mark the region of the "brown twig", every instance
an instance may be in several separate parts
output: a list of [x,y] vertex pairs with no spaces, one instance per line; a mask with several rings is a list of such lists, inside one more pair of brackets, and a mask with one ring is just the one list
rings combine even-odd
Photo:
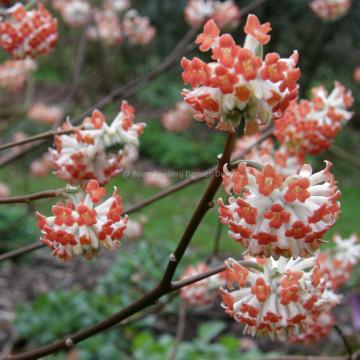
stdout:
[[[102,98],[96,103],[74,119],[74,124],[79,123],[82,119],[90,114],[96,108],[101,108],[111,102],[122,98],[131,96],[140,89],[176,64],[176,63],[184,53],[189,51],[188,45],[198,28],[193,26],[185,35],[174,48],[172,52],[168,55],[158,67],[147,74],[141,76],[114,90],[108,95]],[[29,137],[30,141],[26,141],[25,143],[29,143],[32,141],[37,141],[30,146],[18,149],[18,151],[9,153],[0,158],[0,166],[3,166],[17,159],[25,154],[30,150],[42,145],[44,141],[39,141],[33,137]],[[241,9],[241,15],[244,16],[261,5],[268,0],[258,0]],[[11,146],[8,144],[3,145],[0,150],[19,145],[21,145],[13,142]],[[40,137],[40,140],[46,139],[50,136]],[[195,49],[192,46],[190,50]]]
[[[74,344],[82,341],[100,332],[105,331],[136,313],[152,305],[158,300],[165,295],[180,289],[181,288],[197,282],[221,272],[225,269],[224,265],[210,270],[205,273],[198,275],[179,281],[170,283],[170,286],[164,287],[160,284],[141,298],[120,311],[114,314],[108,318],[96,324],[78,332],[58,340],[48,345],[20,354],[9,355],[2,358],[2,360],[23,360],[36,359],[59,351],[63,349],[68,349],[73,348]],[[257,264],[249,261],[239,261],[240,264],[246,267],[253,267],[257,268]]]
[[186,317],[186,306],[184,302],[180,300],[179,304],[178,315],[178,319],[176,334],[174,344],[172,349],[167,359],[168,360],[175,360],[178,348],[183,338],[185,329]]
[[221,175],[224,164],[230,160],[232,150],[235,137],[234,133],[228,133],[227,140],[216,171],[212,176],[211,180],[187,226],[174,252],[170,254],[168,264],[161,280],[156,287],[145,295],[122,310],[106,319],[96,324],[78,332],[56,341],[51,344],[21,354],[8,356],[4,358],[8,360],[34,359],[54,353],[64,349],[73,347],[75,343],[82,341],[100,332],[102,332],[110,328],[114,325],[151,305],[158,300],[164,295],[178,289],[178,287],[172,285],[172,280],[178,265],[184,254],[194,234],[208,210],[212,207],[212,203],[214,196],[221,184]]
[[64,188],[60,188],[62,189],[48,190],[31,194],[27,195],[16,196],[10,197],[4,197],[0,198],[0,204],[24,203],[29,203],[29,202],[41,199],[61,196],[64,191],[67,189]]
[[[216,166],[211,168],[196,176],[193,176],[178,183],[166,189],[161,191],[154,195],[130,207],[123,212],[126,214],[130,214],[140,210],[147,206],[156,202],[176,192],[200,181],[211,176],[214,172],[218,171]],[[37,242],[32,245],[35,248],[31,248],[30,245],[20,248],[11,256],[7,253],[1,254],[0,261],[9,259],[20,256],[29,252],[31,252],[45,246]],[[267,131],[263,133],[251,147],[247,148],[241,153],[240,157],[244,157],[252,148],[258,145],[268,138],[272,133],[272,129],[268,129]]]
[[341,339],[347,352],[348,356],[348,360],[351,360],[352,354],[352,350],[350,345],[347,339],[342,330],[338,324],[335,324],[334,327],[334,329]]

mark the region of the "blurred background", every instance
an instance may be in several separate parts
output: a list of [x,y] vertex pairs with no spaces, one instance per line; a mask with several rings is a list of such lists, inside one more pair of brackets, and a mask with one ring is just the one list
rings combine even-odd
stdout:
[[[11,349],[23,350],[51,341],[101,320],[133,301],[156,284],[161,275],[169,253],[178,241],[205,186],[206,180],[182,190],[131,216],[141,227],[136,236],[129,236],[115,254],[102,253],[98,259],[90,262],[80,259],[67,264],[51,257],[49,249],[42,249],[0,264],[0,348],[5,353]],[[28,105],[39,102],[58,106],[71,121],[112,91],[157,68],[190,29],[184,18],[185,0],[131,0],[131,6],[142,16],[147,16],[156,31],[155,38],[144,46],[126,42],[113,46],[86,38],[86,26],[69,26],[50,1],[45,1],[46,6],[59,20],[59,43],[49,56],[41,58],[21,91],[11,92],[0,88],[0,141],[4,143],[50,130],[52,123],[45,124],[29,118]],[[300,96],[307,99],[313,86],[323,85],[330,91],[336,79],[353,91],[355,101],[353,118],[336,139],[336,146],[319,157],[309,157],[308,162],[319,168],[325,158],[334,163],[334,171],[342,193],[342,212],[336,224],[325,237],[328,241],[336,232],[345,237],[359,230],[360,196],[360,78],[353,73],[360,64],[360,1],[353,1],[350,11],[338,21],[327,22],[315,16],[309,6],[309,0],[267,0],[253,10],[262,22],[269,21],[272,26],[272,40],[266,47],[267,52],[275,51],[287,57],[296,48],[300,54]],[[341,341],[333,331],[322,344],[294,345],[243,337],[242,328],[222,311],[219,298],[213,305],[198,308],[185,305],[175,294],[161,300],[147,317],[142,313],[128,320],[125,326],[119,326],[83,342],[70,352],[47,357],[51,359],[184,359],[257,359],[284,354],[334,354],[345,353]],[[180,59],[176,59],[166,70],[137,86],[126,98],[137,110],[137,121],[147,122],[146,128],[140,142],[140,158],[134,165],[137,170],[184,171],[204,170],[216,164],[216,155],[222,150],[225,134],[207,129],[203,124],[193,121],[187,132],[175,132],[164,129],[161,117],[181,100],[181,91],[184,87],[181,77]],[[36,170],[35,162],[42,158],[52,141],[46,141],[0,169],[0,182],[7,185],[9,194],[15,195],[62,187],[65,183],[43,168]],[[0,254],[37,241],[39,237],[35,214],[36,209],[48,215],[53,202],[45,199],[35,203],[0,206]],[[179,270],[179,275],[187,265],[212,258],[215,236],[219,233],[218,259],[224,259],[229,252],[240,252],[238,247],[219,226],[216,209],[212,209],[198,230]],[[359,289],[360,269],[354,269],[352,279],[342,291],[345,300],[335,309],[336,318],[354,349],[360,347],[360,293]],[[119,176],[106,186],[110,190],[116,184],[126,207],[158,192],[164,186],[184,179],[182,174],[145,185],[142,178]],[[118,111],[122,96],[100,108],[110,121]],[[238,43],[242,43],[244,19],[232,33]],[[183,52],[189,57],[200,56],[190,43]],[[241,10],[253,1],[235,0]],[[91,5],[101,7],[102,1],[89,1]],[[0,56],[0,64],[8,58],[4,51]],[[182,333],[178,323],[186,328]]]

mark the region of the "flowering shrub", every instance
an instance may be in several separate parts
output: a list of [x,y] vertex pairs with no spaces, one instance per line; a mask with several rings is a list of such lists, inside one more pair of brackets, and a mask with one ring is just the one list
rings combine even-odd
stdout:
[[282,118],[275,122],[276,129],[275,134],[278,140],[283,144],[291,151],[296,153],[311,154],[317,154],[329,148],[337,134],[341,129],[351,118],[353,114],[349,109],[353,103],[352,93],[337,81],[333,90],[329,95],[323,86],[312,89],[312,96],[311,100],[303,100],[298,103],[292,103]]
[[138,45],[145,45],[152,41],[156,33],[156,29],[152,26],[151,26],[148,18],[139,16],[137,11],[134,9],[127,10],[129,6],[129,2],[117,1],[107,1],[105,4],[103,9],[94,9],[94,16],[95,24],[88,29],[88,35],[90,39],[103,41],[106,45],[111,46],[117,45],[122,43],[127,38],[131,44]]
[[53,6],[56,10],[60,12],[64,20],[64,22],[70,26],[80,26],[86,24],[90,20],[91,12],[91,7],[87,0],[54,0]]
[[86,187],[85,193],[79,192],[72,193],[71,189],[64,194],[67,200],[65,203],[58,203],[52,207],[53,216],[47,217],[37,212],[38,220],[38,226],[42,232],[41,241],[52,249],[52,255],[64,260],[69,260],[76,256],[84,256],[87,260],[91,259],[99,253],[100,247],[110,251],[115,250],[120,245],[120,241],[126,228],[127,221],[127,217],[122,216],[122,200],[115,188],[112,198],[111,197],[104,202],[100,203],[101,198],[105,195],[105,189],[99,186],[99,183],[95,180],[90,180]]
[[162,123],[165,129],[171,132],[181,132],[186,130],[190,127],[192,120],[193,116],[193,112],[191,108],[187,104],[183,102],[176,103],[175,109],[170,110],[163,114]]
[[227,313],[237,321],[245,325],[244,333],[253,335],[260,333],[269,334],[272,338],[277,337],[284,341],[288,335],[297,335],[301,333],[303,323],[311,320],[312,314],[326,309],[333,304],[333,299],[325,290],[326,278],[321,272],[314,256],[305,260],[300,258],[294,260],[281,257],[277,260],[270,258],[257,261],[260,270],[244,267],[231,258],[226,261],[226,269],[224,276],[227,282],[227,290],[222,289],[223,305]]
[[[128,155],[133,156],[133,150],[137,148],[139,143],[138,139],[142,132],[144,127],[143,123],[134,124],[135,109],[125,101],[123,101],[120,112],[109,126],[106,122],[105,118],[101,112],[94,110],[91,117],[85,118],[80,129],[74,129],[74,134],[57,136],[55,139],[56,148],[50,150],[54,165],[57,171],[57,175],[61,178],[74,184],[83,182],[90,179],[96,179],[102,184],[106,183],[121,170],[122,163],[126,161]],[[109,151],[115,147],[119,148],[114,153]]]
[[198,26],[203,24],[207,20],[211,18],[215,21],[220,28],[236,28],[239,23],[241,13],[235,3],[231,0],[227,0],[223,2],[218,1],[214,0],[189,0],[186,8],[185,9],[185,19],[189,25],[194,26]]
[[304,164],[299,172],[287,177],[279,174],[271,163],[266,163],[263,167],[262,171],[250,169],[242,162],[235,170],[229,171],[225,165],[223,180],[226,192],[231,195],[226,206],[220,198],[218,202],[221,222],[229,227],[231,237],[245,247],[247,253],[254,255],[297,257],[306,257],[312,254],[321,245],[322,237],[330,227],[334,224],[339,212],[339,205],[338,201],[340,193],[337,189],[333,175],[330,173],[331,163],[327,162],[324,170],[314,173],[310,165]]
[[204,28],[204,32],[197,37],[196,41],[201,51],[211,50],[213,62],[206,63],[198,58],[190,60],[183,58],[181,64],[184,70],[182,76],[185,84],[191,84],[193,90],[183,90],[184,101],[196,110],[195,119],[206,122],[208,126],[221,130],[233,131],[240,123],[243,116],[246,121],[246,133],[253,133],[257,131],[260,124],[268,124],[273,119],[281,117],[291,101],[297,98],[297,81],[300,76],[300,71],[295,67],[298,60],[297,51],[289,59],[281,59],[277,53],[270,53],[262,60],[262,47],[270,41],[269,33],[271,28],[269,23],[261,24],[255,15],[249,15],[244,30],[247,35],[245,41],[244,47],[239,46],[229,34],[220,35],[220,31],[213,20],[208,21]]
[[15,59],[23,59],[27,57],[35,58],[39,56],[48,54],[56,44],[58,38],[57,27],[57,22],[41,3],[37,9],[27,11],[22,4],[17,4],[11,14],[10,19],[3,21],[0,20],[0,46],[6,51]]
[[[224,279],[222,274],[217,274],[197,282],[191,285],[185,287],[180,290],[180,295],[185,302],[191,305],[195,306],[208,305],[213,303],[216,299],[218,295],[218,288],[224,284]],[[184,280],[189,277],[195,276],[206,272],[210,269],[206,263],[202,262],[194,266],[188,266],[182,274],[181,279]]]
[[4,63],[0,64],[0,88],[5,90],[11,92],[15,93],[21,91],[25,86],[27,82],[29,76],[32,72],[36,70],[37,66],[34,60],[30,59],[26,59],[24,60],[6,60]]
[[32,120],[41,123],[51,125],[60,121],[63,115],[63,111],[62,111],[61,107],[55,105],[51,106],[49,106],[43,103],[35,103],[28,111],[27,116]]
[[347,14],[350,8],[351,4],[351,0],[312,0],[310,6],[315,15],[324,20],[333,21],[338,19]]

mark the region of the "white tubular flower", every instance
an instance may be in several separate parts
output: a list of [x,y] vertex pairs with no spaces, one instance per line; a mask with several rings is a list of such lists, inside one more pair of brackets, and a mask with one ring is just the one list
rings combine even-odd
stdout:
[[266,334],[273,338],[278,338],[283,341],[290,335],[298,335],[306,331],[308,320],[312,314],[327,308],[330,304],[328,297],[324,297],[326,280],[319,269],[315,257],[294,260],[281,257],[277,260],[271,258],[258,260],[259,269],[246,268],[230,257],[225,263],[227,270],[223,273],[227,283],[227,290],[221,288],[223,304],[226,313],[245,326],[244,333],[254,336],[258,334]]
[[[55,139],[56,149],[50,149],[54,165],[57,170],[57,176],[72,183],[81,183],[90,179],[96,179],[102,184],[106,183],[121,170],[123,162],[128,165],[128,156],[134,157],[134,147],[138,148],[139,142],[138,138],[142,133],[145,124],[142,123],[134,124],[134,108],[130,106],[127,102],[123,101],[120,112],[109,126],[106,122],[103,114],[97,110],[93,112],[91,118],[84,119],[82,129],[75,129],[74,134],[57,136]],[[115,151],[111,152],[116,147]]]
[[248,254],[255,256],[263,256],[307,257],[320,247],[322,237],[335,222],[339,212],[339,204],[338,200],[340,195],[333,176],[330,172],[331,163],[327,162],[324,170],[314,174],[310,165],[304,164],[299,172],[287,177],[280,175],[271,163],[265,163],[261,171],[247,167],[245,163],[240,163],[237,169],[230,171],[224,166],[223,184],[227,193],[232,195],[225,205],[221,198],[218,200],[220,221],[229,227],[229,235],[243,246]]
[[91,259],[99,254],[100,246],[110,251],[115,250],[120,245],[120,241],[126,228],[127,220],[127,216],[121,216],[123,211],[122,204],[122,200],[116,189],[111,197],[101,204],[99,204],[100,200],[105,194],[105,189],[100,187],[96,180],[91,180],[86,187],[86,195],[82,192],[72,193],[69,191],[66,195],[69,201],[64,204],[59,203],[52,207],[53,216],[46,217],[37,212],[38,220],[38,226],[42,232],[41,241],[52,249],[52,255],[64,260],[69,260],[76,256],[83,256],[87,259]]

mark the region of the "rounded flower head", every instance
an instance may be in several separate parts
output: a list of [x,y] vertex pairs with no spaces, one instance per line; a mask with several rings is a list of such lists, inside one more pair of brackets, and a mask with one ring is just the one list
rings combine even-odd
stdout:
[[227,0],[223,2],[218,1],[214,0],[189,0],[187,5],[185,9],[185,19],[189,25],[194,26],[198,26],[203,24],[207,20],[211,18],[217,23],[220,28],[227,28],[231,29],[237,27],[239,23],[240,17],[240,10],[232,0]]
[[62,109],[58,106],[52,105],[54,106],[49,106],[43,103],[35,103],[28,111],[27,116],[32,120],[41,123],[51,125],[58,122],[62,119],[63,113]]
[[96,179],[102,184],[106,183],[121,170],[122,164],[126,162],[128,155],[133,157],[134,147],[138,148],[139,142],[138,138],[142,133],[144,126],[142,123],[134,124],[134,108],[124,101],[121,106],[121,111],[109,126],[105,121],[105,117],[100,111],[96,110],[92,113],[92,116],[84,120],[81,129],[75,129],[74,134],[57,136],[55,139],[56,148],[50,150],[55,168],[59,177],[74,184],[81,183],[90,179]]
[[351,4],[351,0],[312,0],[310,6],[315,15],[324,20],[333,21],[338,19],[347,14],[350,8]]
[[184,131],[189,128],[191,124],[193,116],[193,111],[187,104],[183,102],[178,102],[174,110],[170,110],[163,114],[162,121],[163,126],[167,131],[174,132],[180,132]]
[[130,43],[137,45],[145,45],[152,41],[156,34],[156,30],[155,27],[151,26],[148,18],[139,16],[136,10],[130,10],[125,14],[124,19],[122,24],[124,35],[128,38]]
[[232,131],[239,125],[242,117],[246,118],[246,130],[248,134],[255,133],[260,125],[268,124],[272,118],[280,118],[290,101],[297,98],[298,81],[301,72],[295,67],[299,58],[296,51],[290,58],[283,59],[276,53],[269,53],[263,60],[262,55],[263,45],[269,42],[270,38],[268,34],[271,28],[269,23],[261,25],[259,21],[255,15],[249,15],[244,31],[247,35],[244,47],[237,45],[231,35],[225,34],[220,36],[220,30],[213,20],[208,21],[204,28],[204,32],[197,37],[196,41],[201,51],[211,50],[213,61],[207,64],[198,58],[190,60],[183,58],[181,64],[184,70],[182,76],[185,84],[190,84],[194,90],[184,89],[183,94],[185,102],[193,108],[196,112],[195,118],[200,121],[205,121],[208,126],[221,130]]
[[353,98],[350,90],[348,92],[344,86],[337,82],[332,92],[328,94],[324,87],[317,87],[312,90],[312,96],[311,100],[303,100],[298,103],[292,103],[282,118],[275,122],[275,135],[279,141],[291,151],[304,154],[317,154],[329,148],[339,131],[351,118],[353,113],[348,110],[352,106]]
[[64,20],[64,22],[70,26],[80,26],[85,24],[89,21],[91,13],[91,7],[89,3],[85,0],[55,0],[53,3],[54,8],[60,12]]
[[67,199],[66,203],[59,203],[52,207],[53,216],[47,217],[37,212],[38,220],[38,226],[42,232],[41,241],[52,249],[52,255],[64,260],[69,260],[76,256],[83,256],[88,259],[91,259],[98,254],[101,246],[107,250],[112,251],[120,245],[120,241],[126,228],[127,218],[122,216],[122,200],[116,189],[111,197],[102,203],[100,203],[101,198],[105,195],[105,189],[99,186],[99,183],[95,180],[91,180],[86,187],[86,193],[78,192],[71,193],[72,188],[66,195]]
[[326,277],[322,275],[314,257],[306,259],[299,258],[295,260],[281,257],[277,261],[272,258],[258,260],[258,269],[244,267],[231,258],[225,262],[226,268],[224,275],[227,282],[227,289],[221,289],[223,304],[226,313],[245,326],[244,333],[254,336],[258,334],[266,334],[273,338],[284,340],[290,335],[298,335],[306,331],[308,322],[311,315],[329,307],[333,303],[325,291]]
[[0,182],[0,198],[3,197],[8,197],[10,194],[10,190],[9,186],[5,184]]
[[29,76],[32,72],[36,70],[37,66],[34,60],[30,59],[26,59],[24,60],[8,60],[1,64],[0,65],[0,88],[6,90],[6,91],[15,93],[21,91],[25,86],[27,82]]
[[39,56],[48,54],[56,44],[58,38],[57,27],[57,20],[53,18],[43,5],[39,4],[37,9],[27,11],[22,4],[17,4],[11,14],[11,18],[5,21],[0,21],[0,45],[6,51],[15,59],[23,59],[27,57],[35,58]]
[[88,28],[87,35],[91,40],[98,40],[102,42],[108,46],[115,46],[120,44],[123,42],[124,36],[121,24],[115,12],[107,10],[103,11],[98,10],[94,12],[94,24]]
[[109,126],[105,121],[105,118],[102,113],[97,110],[93,112],[91,117],[84,119],[81,129],[75,129],[74,134],[57,136],[55,139],[56,148],[50,150],[52,155],[54,166],[56,167],[58,176],[72,183],[80,183],[90,179],[96,179],[102,184],[107,182],[121,170],[122,163],[126,162],[128,154],[133,157],[134,147],[138,148],[139,142],[138,138],[142,133],[144,127],[143,123],[134,124],[134,108],[124,101],[121,107],[121,111]]
[[[195,306],[208,305],[214,303],[218,295],[218,288],[224,285],[224,281],[223,277],[221,272],[221,274],[217,274],[192,284],[181,288],[180,295],[184,301],[191,305]],[[202,274],[210,270],[208,266],[203,262],[202,262],[194,266],[188,266],[183,273],[180,280],[185,280],[186,278],[191,277]]]
[[335,291],[348,282],[351,277],[353,266],[360,262],[360,245],[358,237],[355,233],[351,237],[346,239],[341,238],[337,233],[333,238],[334,246],[319,253],[317,257],[322,270],[322,271],[326,273],[329,279],[329,286],[331,290]]
[[307,257],[320,247],[322,237],[334,223],[339,213],[339,205],[338,200],[340,195],[333,176],[330,172],[331,163],[327,162],[324,170],[314,174],[310,165],[304,164],[299,172],[287,177],[280,175],[271,163],[265,163],[261,171],[247,167],[245,163],[241,163],[236,169],[230,172],[225,164],[224,170],[223,181],[226,192],[231,195],[226,205],[221,199],[218,200],[220,221],[229,227],[229,233],[231,237],[245,247],[246,252],[254,256],[260,255],[277,257],[281,255],[287,257]]

